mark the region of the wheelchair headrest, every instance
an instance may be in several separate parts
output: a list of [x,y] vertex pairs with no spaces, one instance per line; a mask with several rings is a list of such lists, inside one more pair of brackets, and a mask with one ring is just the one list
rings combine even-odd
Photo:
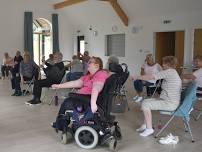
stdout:
[[123,73],[123,70],[120,64],[114,63],[110,63],[109,66],[109,71],[119,74]]

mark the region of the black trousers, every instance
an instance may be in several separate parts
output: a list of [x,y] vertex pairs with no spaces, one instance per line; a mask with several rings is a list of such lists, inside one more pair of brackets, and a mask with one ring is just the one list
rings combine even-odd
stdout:
[[51,87],[52,83],[53,84],[55,83],[50,79],[46,78],[48,79],[37,80],[34,82],[34,86],[33,91],[34,98],[40,99],[43,86],[44,87]]

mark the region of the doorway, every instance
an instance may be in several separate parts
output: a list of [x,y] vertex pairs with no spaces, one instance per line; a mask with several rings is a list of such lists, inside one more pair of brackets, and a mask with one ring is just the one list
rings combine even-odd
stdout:
[[155,43],[155,58],[157,63],[162,64],[162,58],[165,56],[174,56],[176,57],[178,61],[177,68],[176,68],[178,72],[181,72],[180,67],[183,66],[184,60],[184,31],[173,31],[171,32],[156,32],[155,35],[156,38]]
[[77,36],[77,45],[78,51],[77,49],[78,53],[77,51],[78,55],[80,54],[84,54],[85,48],[85,42],[84,38],[86,37],[83,36]]
[[47,20],[43,18],[38,18],[33,20],[33,43],[34,47],[33,50],[34,60],[36,64],[41,65],[42,63],[42,58],[45,57],[45,61],[47,58],[48,60],[49,54],[52,54],[52,24]]
[[202,29],[195,29],[194,32],[194,50],[193,55],[194,57],[198,55],[202,55]]

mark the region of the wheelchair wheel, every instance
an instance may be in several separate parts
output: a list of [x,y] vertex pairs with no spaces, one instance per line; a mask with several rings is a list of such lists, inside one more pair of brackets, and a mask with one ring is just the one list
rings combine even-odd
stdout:
[[116,149],[117,144],[117,140],[113,137],[109,140],[109,147],[110,151],[115,151]]
[[69,132],[65,132],[67,133],[62,133],[61,136],[61,140],[62,144],[65,144],[69,143],[72,139],[72,134]]
[[97,134],[96,130],[91,127],[87,126],[82,126],[78,128],[75,133],[75,140],[78,145],[82,148],[86,149],[90,149],[95,148],[98,143],[98,132]]

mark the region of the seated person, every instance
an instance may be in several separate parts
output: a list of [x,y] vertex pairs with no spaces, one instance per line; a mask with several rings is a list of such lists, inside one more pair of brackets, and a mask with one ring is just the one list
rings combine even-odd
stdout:
[[[148,54],[146,57],[145,62],[142,66],[141,69],[141,75],[152,75],[157,73],[162,70],[161,66],[157,63],[155,63],[153,59],[152,54]],[[143,87],[146,86],[150,86],[155,84],[156,82],[156,80],[146,80],[148,81],[140,80],[135,80],[134,83],[134,87],[137,93],[137,94],[133,99],[136,101],[134,102],[139,102],[143,100]]]
[[[17,50],[16,55],[14,58],[14,65],[12,69],[11,70],[11,76],[12,74],[11,81],[12,89],[15,89],[15,86],[16,76],[20,76],[19,75],[20,64],[23,59],[23,57],[21,55],[20,51],[18,51]],[[17,94],[16,89],[14,93],[14,94],[11,95],[17,95],[18,96],[18,92]],[[19,93],[20,96],[22,94],[20,93]]]
[[26,104],[31,105],[39,104],[42,102],[40,101],[42,89],[44,87],[51,87],[52,84],[59,84],[61,81],[64,75],[65,71],[64,69],[64,65],[62,61],[62,57],[63,57],[62,53],[58,52],[57,51],[54,55],[54,65],[47,63],[45,64],[48,66],[45,70],[46,75],[46,79],[36,80],[34,81],[33,94],[33,99],[31,100],[26,102]]
[[137,131],[142,133],[139,135],[145,137],[151,135],[154,131],[152,125],[152,115],[151,110],[157,110],[174,111],[178,107],[180,103],[181,89],[182,83],[180,78],[176,70],[175,69],[177,62],[176,58],[172,56],[165,56],[167,57],[163,57],[162,62],[163,60],[163,70],[155,74],[149,75],[143,75],[139,77],[137,77],[137,80],[142,80],[146,81],[151,80],[156,80],[163,79],[162,86],[162,90],[159,98],[152,98],[143,100],[141,108],[143,112],[144,116],[144,121],[143,125],[139,128],[138,127]]
[[113,63],[118,64],[119,64],[119,61],[118,57],[114,56],[109,56],[109,57],[106,64],[105,69],[109,70],[109,64]]
[[[56,84],[52,85],[52,88],[58,89],[63,88],[80,88],[77,93],[79,94],[90,95],[91,95],[90,102],[91,110],[92,114],[96,112],[98,108],[96,102],[99,94],[103,88],[105,82],[109,75],[107,71],[102,70],[103,68],[103,64],[102,60],[98,57],[93,57],[89,60],[88,65],[88,73],[84,76],[77,80],[68,82],[61,84]],[[61,106],[59,111],[58,116],[63,115],[64,115],[66,110],[68,109],[72,109],[73,107],[73,101],[68,98],[66,99],[65,99]],[[57,120],[55,121],[57,122],[53,123],[53,127],[58,127]]]
[[14,83],[15,91],[13,95],[14,96],[18,96],[22,95],[21,87],[20,86],[20,81],[23,85],[25,80],[26,81],[32,80],[33,76],[36,76],[36,79],[38,79],[38,75],[39,67],[34,61],[30,59],[30,54],[27,52],[24,53],[24,57],[23,61],[21,61],[19,69],[19,70],[18,74],[17,72],[14,78]]
[[8,77],[9,73],[9,71],[13,68],[14,64],[14,61],[12,57],[11,58],[7,52],[5,52],[4,55],[3,63],[1,67],[2,79],[5,79],[3,78]]
[[202,56],[196,56],[194,59],[194,65],[197,70],[195,71],[191,74],[186,74],[182,75],[182,78],[185,79],[190,79],[196,82],[197,90],[197,97],[202,98]]
[[84,51],[84,54],[81,54],[80,52],[79,56],[80,54],[80,58],[78,59],[82,60],[83,68],[83,70],[84,74],[83,72],[84,75],[89,71],[87,70],[88,66],[88,62],[90,59],[89,52],[88,51]]
[[42,61],[45,65],[45,63],[50,63],[48,64],[54,65],[54,55],[53,54],[49,54],[49,58],[47,60],[43,59]]
[[77,55],[75,55],[72,57],[73,61],[69,64],[68,63],[67,67],[70,67],[71,70],[68,74],[67,72],[66,79],[67,81],[71,81],[79,79],[83,74],[83,65],[80,61]]

